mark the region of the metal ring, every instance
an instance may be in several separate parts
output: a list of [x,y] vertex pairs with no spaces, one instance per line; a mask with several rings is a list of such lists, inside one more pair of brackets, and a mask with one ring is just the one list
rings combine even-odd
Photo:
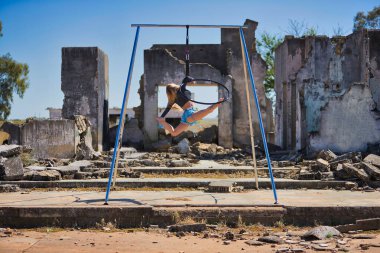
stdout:
[[[219,82],[208,79],[196,79],[189,77],[185,77],[181,83],[179,93],[185,98],[195,103],[206,105],[210,105],[219,104],[228,101],[230,98],[230,92],[228,88],[223,84]],[[186,90],[186,85],[189,83],[194,82],[198,82],[196,81],[208,82],[216,84],[219,86],[223,87],[227,92],[227,96],[223,98],[225,99],[224,100],[215,102],[214,103],[208,102],[202,102],[194,100],[186,96],[187,95],[183,92]]]

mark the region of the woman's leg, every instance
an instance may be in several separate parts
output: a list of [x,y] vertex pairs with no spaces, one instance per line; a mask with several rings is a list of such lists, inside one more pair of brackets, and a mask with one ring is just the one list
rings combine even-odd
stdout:
[[196,112],[187,118],[187,122],[192,123],[194,122],[202,119],[211,113],[222,104],[219,104],[221,103],[212,105],[205,109],[200,111]]
[[172,128],[174,127],[168,123],[164,121],[161,122],[161,123],[164,127],[173,137],[177,136],[187,129],[189,125],[185,123],[180,123],[176,128]]

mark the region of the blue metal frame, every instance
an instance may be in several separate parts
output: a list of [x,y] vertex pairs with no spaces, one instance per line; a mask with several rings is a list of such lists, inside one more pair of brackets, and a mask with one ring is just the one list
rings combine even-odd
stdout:
[[278,204],[278,202],[275,183],[274,180],[272,171],[271,162],[267,145],[266,137],[265,132],[262,121],[262,119],[259,102],[257,97],[255,85],[253,75],[249,58],[249,56],[246,45],[243,29],[240,27],[239,29],[242,42],[243,46],[244,46],[245,58],[250,78],[252,90],[253,90],[254,97],[258,116],[259,120],[259,124],[263,142],[264,147],[270,176],[271,180],[271,183],[275,201],[275,204]]
[[127,103],[128,96],[129,92],[129,87],[132,77],[133,70],[138,39],[140,28],[140,26],[137,26],[137,28],[134,42],[132,54],[129,68],[128,77],[126,83],[125,89],[122,106],[119,119],[119,123],[116,136],[114,150],[112,160],[107,188],[105,200],[105,204],[107,205],[111,186],[113,173],[115,165],[116,155],[117,157],[117,151],[119,146],[120,134],[122,123],[124,120],[124,109]]
[[[124,109],[127,103],[128,96],[129,92],[129,88],[132,77],[136,51],[138,40],[140,28],[141,25],[132,25],[137,27],[133,48],[126,85],[123,100],[120,116],[120,119],[117,132],[112,160],[107,188],[105,200],[105,205],[109,205],[108,204],[109,195],[112,182],[112,178],[115,166],[116,157],[120,139],[120,134],[122,123],[124,120]],[[246,62],[249,74],[257,111],[259,120],[259,124],[263,141],[263,143],[267,160],[271,183],[275,201],[275,204],[278,204],[278,201],[276,192],[276,188],[274,180],[272,171],[271,162],[268,149],[267,144],[265,132],[262,121],[260,107],[257,95],[252,71],[243,31],[243,28],[247,27],[240,26],[239,28],[241,40],[244,47],[245,57]],[[239,27],[231,27],[232,28],[237,28]]]

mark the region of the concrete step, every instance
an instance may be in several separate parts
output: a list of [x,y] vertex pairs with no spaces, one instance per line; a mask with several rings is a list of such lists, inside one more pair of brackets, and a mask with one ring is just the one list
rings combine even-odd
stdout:
[[59,227],[95,227],[97,223],[111,222],[118,228],[131,227],[145,227],[151,225],[158,225],[162,227],[175,223],[181,218],[189,217],[197,221],[203,220],[212,224],[220,223],[233,224],[238,223],[272,225],[276,222],[280,221],[286,224],[301,226],[312,226],[316,223],[326,225],[336,225],[354,223],[359,219],[375,218],[380,216],[380,205],[377,200],[380,196],[380,192],[373,192],[364,194],[360,192],[325,190],[278,190],[279,204],[273,205],[273,193],[269,190],[261,190],[238,193],[207,193],[200,191],[115,191],[111,192],[108,205],[104,205],[105,192],[91,191],[32,191],[27,194],[14,193],[0,193],[0,227],[10,227],[14,228],[54,226]]
[[[196,189],[199,187],[207,187],[212,182],[235,182],[237,186],[242,186],[246,189],[255,189],[255,179],[247,178],[232,178],[226,179],[204,178],[121,178],[116,180],[116,185],[119,187],[132,188],[139,188],[143,187],[154,188],[191,188]],[[87,180],[71,180],[49,181],[0,181],[0,184],[15,184],[23,188],[81,188],[96,187],[105,188],[109,179],[89,179]],[[308,189],[320,189],[333,188],[333,189],[345,187],[346,181],[331,181],[309,180],[276,179],[275,179],[276,189],[299,189],[303,188]],[[259,178],[259,188],[266,189],[271,189],[271,181],[267,178]]]
[[[242,173],[254,173],[254,169],[250,166],[237,166],[233,167],[228,166],[218,167],[196,166],[192,167],[130,167],[133,171],[148,174],[181,174],[214,173],[221,173],[225,174]],[[272,171],[275,172],[284,172],[293,171],[298,172],[302,169],[295,167],[283,167],[281,168],[273,168]],[[258,173],[269,173],[268,167],[257,168]],[[110,168],[104,168],[109,169]]]

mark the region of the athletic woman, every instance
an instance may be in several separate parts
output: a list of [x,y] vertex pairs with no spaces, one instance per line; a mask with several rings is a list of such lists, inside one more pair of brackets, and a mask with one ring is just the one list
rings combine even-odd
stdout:
[[[185,88],[175,84],[171,83],[166,86],[166,92],[168,99],[168,103],[166,108],[160,117],[157,118],[157,120],[173,137],[177,136],[184,131],[190,126],[196,124],[197,121],[202,119],[211,113],[222,104],[220,103],[212,105],[207,108],[203,110],[197,111],[193,108],[193,102],[190,101],[191,96],[191,92]],[[180,124],[175,128],[171,125],[165,121],[165,116],[175,104],[183,109],[183,113]],[[221,102],[224,99],[220,99]]]

